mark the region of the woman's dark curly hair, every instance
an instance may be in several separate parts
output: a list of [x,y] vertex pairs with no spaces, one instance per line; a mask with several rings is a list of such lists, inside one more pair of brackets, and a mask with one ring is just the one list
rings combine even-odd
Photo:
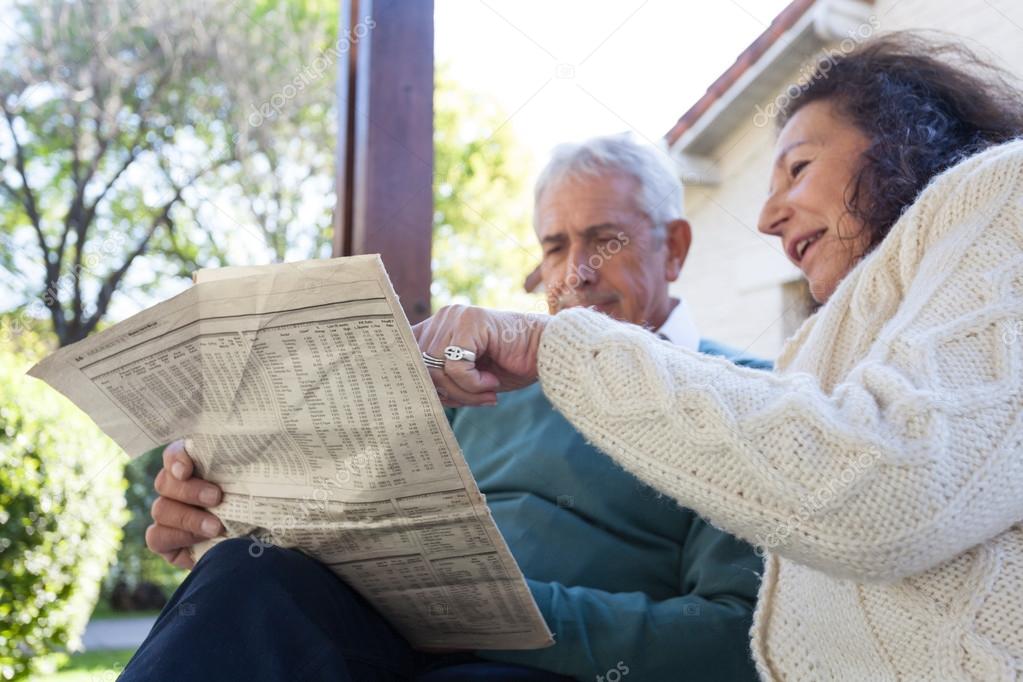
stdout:
[[826,101],[836,107],[837,114],[856,126],[871,140],[847,196],[847,210],[871,232],[870,249],[881,242],[906,208],[911,205],[930,180],[959,161],[990,146],[1023,135],[1023,95],[1009,75],[960,45],[933,41],[918,33],[902,32],[871,39],[847,54],[824,58],[778,117],[780,127],[801,109],[814,101]]

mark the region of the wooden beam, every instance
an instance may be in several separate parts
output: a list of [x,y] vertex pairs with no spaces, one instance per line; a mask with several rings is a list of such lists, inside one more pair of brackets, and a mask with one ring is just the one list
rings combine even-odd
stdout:
[[339,63],[336,95],[338,104],[337,195],[333,247],[333,255],[380,253],[409,321],[415,323],[429,316],[431,279],[433,139],[433,0],[341,0],[341,42],[349,41],[348,59]]

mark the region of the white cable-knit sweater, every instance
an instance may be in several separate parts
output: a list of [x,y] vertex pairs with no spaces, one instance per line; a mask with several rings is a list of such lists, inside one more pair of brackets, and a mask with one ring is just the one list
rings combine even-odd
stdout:
[[1023,140],[978,153],[935,179],[897,223],[883,243],[848,274],[827,304],[788,341],[773,373],[761,373],[675,347],[634,326],[620,324],[589,310],[564,311],[549,322],[541,340],[538,371],[546,394],[574,425],[628,470],[726,530],[769,550],[753,634],[753,652],[762,678],[774,680],[1017,680],[1023,678],[1023,221]]

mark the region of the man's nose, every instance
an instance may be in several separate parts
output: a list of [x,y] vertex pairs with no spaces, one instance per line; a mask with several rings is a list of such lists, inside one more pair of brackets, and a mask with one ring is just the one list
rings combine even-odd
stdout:
[[592,255],[589,249],[581,245],[579,246],[573,246],[570,250],[569,267],[570,269],[569,276],[571,280],[576,280],[578,285],[588,285],[595,284],[599,278],[598,274],[599,262],[595,267],[590,257]]

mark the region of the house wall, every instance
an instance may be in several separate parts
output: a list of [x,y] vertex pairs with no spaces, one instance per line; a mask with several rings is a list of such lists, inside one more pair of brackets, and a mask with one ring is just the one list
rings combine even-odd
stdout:
[[[758,212],[765,195],[775,133],[773,124],[763,125],[762,117],[755,117],[756,109],[750,111],[745,123],[732,132],[713,154],[722,182],[714,187],[686,186],[687,214],[693,226],[694,241],[681,277],[672,290],[687,299],[704,336],[734,345],[763,357],[775,358],[782,344],[806,312],[805,288],[798,286],[800,273],[788,262],[777,239],[764,236],[756,230]],[[908,29],[934,29],[954,35],[1023,78],[1023,1],[1006,0],[876,0],[874,13],[880,32]],[[784,83],[795,83],[799,71],[793,71]],[[766,109],[771,98],[760,104]]]

